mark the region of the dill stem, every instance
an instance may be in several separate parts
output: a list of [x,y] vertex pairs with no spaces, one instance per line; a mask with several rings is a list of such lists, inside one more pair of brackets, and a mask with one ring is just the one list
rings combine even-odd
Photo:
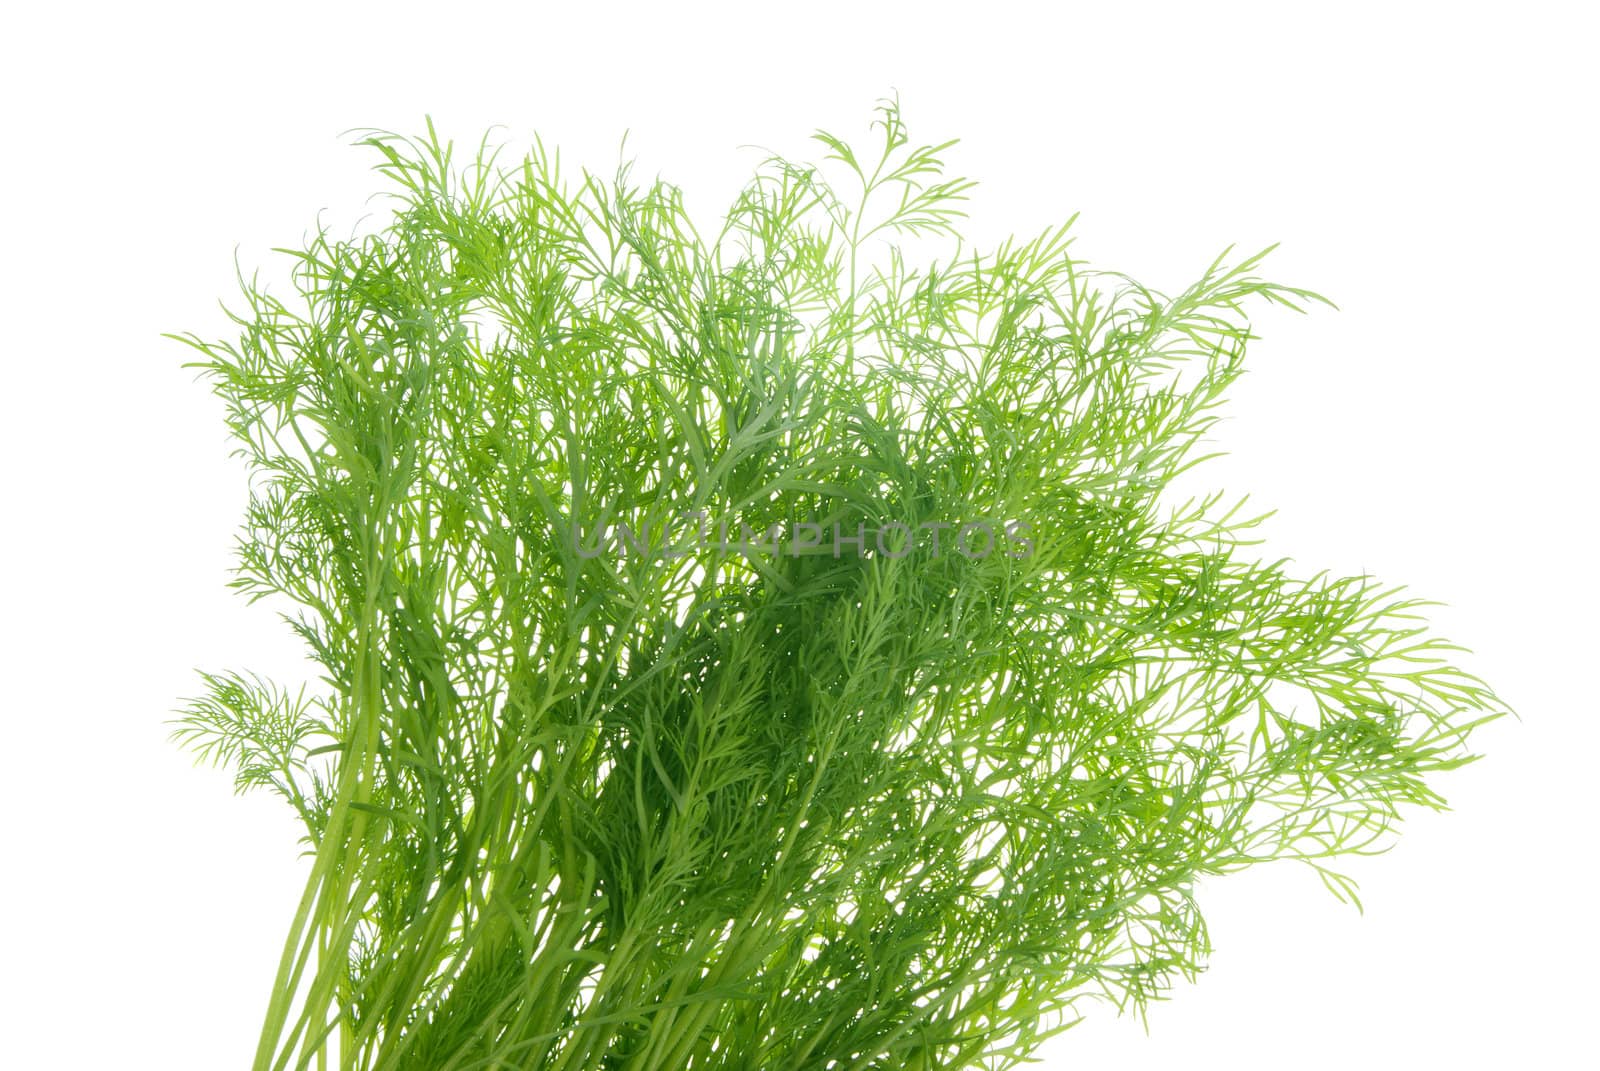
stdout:
[[[333,910],[349,915],[350,867],[358,852],[366,816],[352,804],[369,802],[381,701],[376,678],[378,653],[372,627],[377,607],[378,571],[374,562],[381,553],[376,533],[369,532],[368,545],[367,593],[358,633],[356,672],[352,685],[352,750],[341,754],[340,785],[299,907],[289,933],[256,1054],[254,1071],[275,1071],[289,1056],[288,1050],[275,1060],[290,1008],[298,993],[305,952],[317,943],[331,944]],[[332,980],[347,974],[348,966],[341,943],[338,956],[316,956],[317,967],[300,1016],[303,1023],[319,1017],[327,1005]],[[343,1067],[353,1067],[354,1053],[341,1053]],[[316,1031],[306,1030],[307,1047]],[[302,1051],[303,1064],[312,1050]]]

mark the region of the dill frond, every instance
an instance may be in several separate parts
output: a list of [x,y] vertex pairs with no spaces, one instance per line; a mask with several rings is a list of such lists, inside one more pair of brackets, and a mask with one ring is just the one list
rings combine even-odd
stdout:
[[512,163],[486,142],[464,165],[437,135],[365,134],[395,211],[355,238],[319,231],[294,252],[287,299],[246,278],[231,341],[189,336],[254,476],[235,583],[247,596],[284,601],[323,678],[314,695],[243,674],[208,674],[175,735],[290,801],[304,823],[313,869],[286,940],[254,1067],[377,1071],[1002,1068],[1014,1066],[1097,997],[1137,1010],[1202,965],[1208,946],[1194,881],[1270,859],[1301,860],[1349,898],[1337,858],[1382,847],[1406,806],[1439,807],[1431,775],[1468,762],[1470,732],[1505,708],[1420,621],[1421,604],[1367,577],[1303,576],[1249,554],[1252,518],[1219,495],[1173,507],[1168,486],[1189,468],[1245,358],[1251,303],[1305,307],[1321,297],[1259,277],[1264,255],[1218,258],[1181,294],[1162,294],[1074,258],[1069,225],[923,266],[907,263],[909,238],[957,239],[969,181],[944,175],[946,144],[917,146],[890,100],[865,147],[819,132],[823,161],[766,160],[713,234],[702,235],[669,182],[564,174],[542,144]]

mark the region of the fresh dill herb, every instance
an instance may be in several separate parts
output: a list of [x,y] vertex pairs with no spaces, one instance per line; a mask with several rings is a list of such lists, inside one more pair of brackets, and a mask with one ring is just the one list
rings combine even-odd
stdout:
[[[1332,860],[1381,846],[1405,805],[1439,806],[1427,776],[1469,761],[1468,734],[1504,707],[1418,619],[1419,603],[1366,577],[1302,576],[1245,552],[1254,518],[1221,497],[1169,502],[1244,360],[1250,302],[1301,308],[1319,296],[1257,277],[1264,255],[1219,259],[1175,296],[1088,267],[1069,252],[1069,223],[983,253],[958,244],[968,181],[945,176],[944,145],[911,142],[896,103],[881,104],[868,149],[821,132],[822,162],[765,161],[712,236],[696,230],[674,185],[563,172],[542,144],[512,165],[486,143],[465,163],[439,135],[366,134],[395,211],[350,239],[320,230],[294,252],[288,298],[245,279],[231,342],[187,335],[253,473],[235,586],[278,602],[320,668],[321,684],[298,692],[246,673],[208,674],[177,735],[290,803],[304,824],[311,874],[290,926],[253,1066],[374,1071],[994,1068],[1014,1066],[1095,996],[1140,1009],[1208,952],[1194,881],[1274,858],[1306,862],[1342,897],[1355,892]],[[756,531],[803,522],[850,534],[984,517],[1027,523],[1027,553],[940,554],[918,539],[894,553],[749,554],[712,545],[674,556],[585,554],[577,537],[624,518],[650,532],[678,530],[689,516],[737,517]],[[950,259],[915,267],[901,250],[913,238],[951,241]]]

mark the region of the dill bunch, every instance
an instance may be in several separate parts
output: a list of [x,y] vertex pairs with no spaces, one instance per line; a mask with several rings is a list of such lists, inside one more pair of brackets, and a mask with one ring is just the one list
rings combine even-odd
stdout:
[[[893,101],[881,105],[866,149],[821,132],[822,162],[765,161],[711,236],[696,230],[674,185],[564,173],[542,144],[512,164],[485,141],[465,163],[437,136],[363,135],[393,201],[383,221],[348,239],[319,230],[292,257],[289,297],[244,279],[231,341],[187,335],[253,475],[234,585],[278,603],[319,667],[321,682],[298,692],[248,673],[208,673],[175,735],[293,805],[312,864],[284,946],[253,1066],[374,1071],[997,1068],[1015,1066],[1095,996],[1140,1010],[1208,951],[1194,881],[1276,858],[1307,863],[1342,897],[1355,891],[1330,861],[1380,847],[1405,805],[1440,806],[1428,776],[1469,761],[1468,734],[1504,708],[1417,616],[1420,604],[1365,577],[1302,576],[1243,552],[1256,519],[1220,496],[1174,504],[1165,489],[1189,467],[1245,357],[1250,302],[1300,307],[1322,298],[1257,277],[1263,255],[1217,260],[1183,293],[1162,294],[1073,258],[1068,224],[982,252],[958,243],[967,181],[944,174],[945,145],[914,144]],[[956,241],[947,261],[911,265],[903,246],[929,237]]]

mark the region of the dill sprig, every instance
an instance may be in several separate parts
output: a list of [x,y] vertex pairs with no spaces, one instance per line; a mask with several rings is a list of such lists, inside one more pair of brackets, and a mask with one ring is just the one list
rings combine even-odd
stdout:
[[[1163,294],[1074,258],[1067,224],[982,252],[958,244],[968,181],[945,177],[945,145],[914,144],[893,101],[881,104],[868,147],[819,132],[823,161],[766,160],[713,234],[701,235],[669,182],[566,174],[542,144],[512,164],[486,142],[464,163],[440,137],[366,133],[394,211],[354,238],[319,230],[294,251],[288,299],[244,278],[232,341],[190,337],[253,474],[234,585],[250,597],[277,599],[320,668],[321,684],[298,693],[246,673],[212,673],[178,725],[188,743],[290,801],[304,824],[312,872],[290,926],[258,1045],[256,1071],[331,1066],[365,1071],[996,1068],[1016,1065],[1096,996],[1136,1010],[1200,967],[1208,948],[1195,879],[1285,857],[1311,865],[1341,897],[1355,894],[1334,859],[1381,848],[1405,805],[1440,806],[1428,776],[1469,761],[1468,734],[1504,708],[1417,616],[1422,604],[1367,577],[1302,576],[1247,552],[1256,518],[1220,495],[1175,505],[1167,488],[1190,467],[1245,356],[1250,302],[1302,307],[1321,297],[1257,277],[1264,255],[1219,257],[1181,294]],[[584,541],[623,519],[651,547],[693,518],[734,518],[754,532],[803,522],[847,541],[766,553],[708,538],[678,553],[613,553]],[[952,552],[957,525],[980,519],[1020,525],[1005,553]],[[930,236],[955,242],[945,262],[909,264],[903,245]]]

